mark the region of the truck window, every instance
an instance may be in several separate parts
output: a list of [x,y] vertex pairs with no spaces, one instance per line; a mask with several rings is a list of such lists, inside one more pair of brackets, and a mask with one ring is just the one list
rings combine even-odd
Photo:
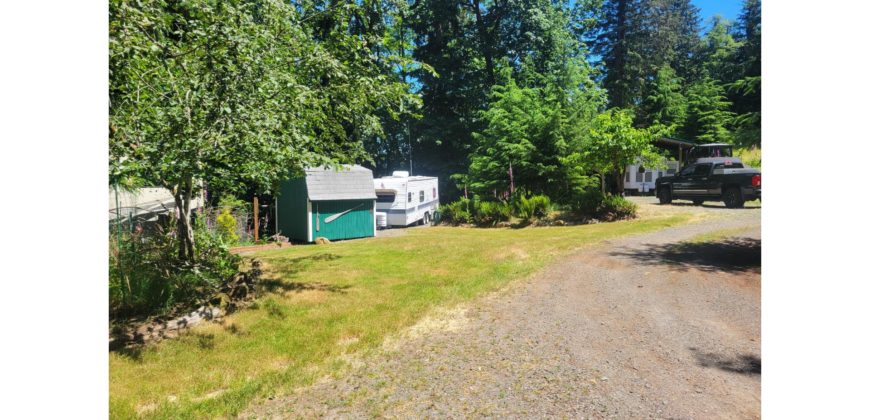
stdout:
[[744,168],[744,166],[740,163],[733,163],[730,165],[720,164],[716,164],[713,169],[715,170],[722,169],[737,169]]
[[706,176],[710,174],[710,171],[712,164],[706,163],[702,164],[695,165],[695,169],[693,175],[698,176]]
[[690,165],[682,170],[679,175],[682,176],[687,176],[692,175],[695,169],[695,165]]

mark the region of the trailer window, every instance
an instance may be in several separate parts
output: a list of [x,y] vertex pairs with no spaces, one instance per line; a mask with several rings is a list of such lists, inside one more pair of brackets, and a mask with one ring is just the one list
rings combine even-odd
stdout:
[[434,186],[433,188],[433,192],[432,193],[433,199],[436,199],[437,197],[437,190]]
[[425,201],[425,191],[420,191],[419,194],[420,201],[421,203]]
[[379,193],[375,196],[377,196],[377,202],[380,203],[393,203],[395,200],[396,194],[394,193]]
[[409,191],[407,198],[407,203],[409,204],[413,202],[413,193],[410,193]]

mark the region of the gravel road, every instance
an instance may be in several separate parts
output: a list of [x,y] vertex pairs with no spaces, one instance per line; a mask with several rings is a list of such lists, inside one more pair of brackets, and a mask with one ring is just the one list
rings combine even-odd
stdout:
[[688,212],[699,215],[697,222],[652,233],[616,239],[557,261],[528,280],[451,311],[433,315],[389,343],[377,356],[355,361],[355,369],[340,379],[323,381],[288,396],[279,397],[247,410],[243,417],[420,418],[510,417],[515,418],[760,418],[760,209],[726,209],[717,204],[700,207],[688,205],[658,206],[649,198],[637,198],[642,214]]

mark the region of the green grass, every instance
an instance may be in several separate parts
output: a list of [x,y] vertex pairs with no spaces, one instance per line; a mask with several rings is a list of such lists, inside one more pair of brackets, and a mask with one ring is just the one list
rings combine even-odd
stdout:
[[416,323],[434,308],[449,308],[533,273],[554,257],[614,237],[656,230],[689,221],[687,214],[622,222],[581,226],[515,229],[477,229],[442,227],[409,230],[402,236],[342,242],[318,246],[299,246],[256,253],[265,264],[265,280],[274,290],[259,300],[256,307],[233,314],[222,324],[201,325],[178,339],[149,346],[134,354],[110,353],[110,413],[112,417],[211,417],[236,415],[256,398],[279,394],[311,383],[325,375],[339,375],[348,368],[347,355],[363,356],[379,349],[385,339]]

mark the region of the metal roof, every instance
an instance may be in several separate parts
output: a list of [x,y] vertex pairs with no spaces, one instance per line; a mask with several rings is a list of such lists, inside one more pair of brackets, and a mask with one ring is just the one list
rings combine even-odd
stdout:
[[307,168],[305,178],[309,201],[335,200],[376,199],[373,183],[372,171],[359,165],[346,165],[339,168],[328,168],[321,167]]
[[742,163],[742,159],[735,157],[711,157],[709,158],[700,158],[694,163],[715,163],[713,164],[729,162],[736,163]]
[[652,142],[655,144],[662,144],[672,146],[690,147],[698,145],[696,143],[689,141],[666,137],[662,137],[664,138],[657,139]]

